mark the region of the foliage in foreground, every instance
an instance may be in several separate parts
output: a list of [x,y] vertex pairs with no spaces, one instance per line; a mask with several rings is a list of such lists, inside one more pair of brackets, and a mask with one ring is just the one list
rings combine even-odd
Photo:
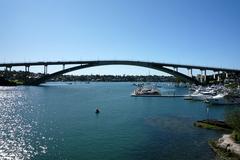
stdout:
[[240,109],[235,109],[237,110],[234,110],[230,112],[228,112],[225,116],[225,122],[234,129],[233,133],[232,134],[233,138],[237,141],[240,141]]

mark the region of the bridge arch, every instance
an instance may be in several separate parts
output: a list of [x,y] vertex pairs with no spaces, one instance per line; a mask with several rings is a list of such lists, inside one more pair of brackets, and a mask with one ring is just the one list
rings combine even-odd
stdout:
[[82,69],[93,67],[111,65],[126,65],[135,66],[144,67],[148,68],[153,69],[164,72],[179,78],[185,81],[196,84],[200,84],[198,83],[200,82],[195,79],[177,71],[173,70],[172,70],[161,65],[156,63],[147,62],[133,61],[97,61],[93,62],[87,62],[87,63],[76,66],[70,68],[64,69],[60,71],[50,74],[44,76],[40,78],[29,83],[29,85],[39,85],[47,81],[48,80],[60,75],[70,72]]

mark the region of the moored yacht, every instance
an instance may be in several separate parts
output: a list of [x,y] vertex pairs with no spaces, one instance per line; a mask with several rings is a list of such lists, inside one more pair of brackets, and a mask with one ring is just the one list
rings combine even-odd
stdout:
[[160,90],[155,87],[151,85],[147,85],[149,86],[144,86],[136,88],[131,95],[132,96],[160,96],[161,94],[160,95]]
[[209,98],[213,96],[217,94],[213,91],[212,90],[210,91],[197,90],[192,94],[188,95],[190,96],[187,96],[186,100],[187,98],[189,101],[189,99],[197,101],[203,101],[207,99],[208,98]]
[[227,94],[219,94],[210,98],[207,98],[206,102],[213,105],[229,105],[240,104],[240,97],[238,96],[234,96]]

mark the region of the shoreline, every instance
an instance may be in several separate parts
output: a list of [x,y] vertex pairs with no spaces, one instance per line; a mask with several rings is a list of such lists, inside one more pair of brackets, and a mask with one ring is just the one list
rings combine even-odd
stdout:
[[232,130],[232,128],[223,121],[216,120],[212,119],[207,119],[205,120],[199,120],[193,123],[195,124],[192,124],[196,127],[208,129],[218,130],[222,130],[231,132]]
[[234,130],[223,121],[213,120],[206,119],[208,120],[203,120],[195,122],[193,125],[196,127],[207,129],[216,130],[220,130],[224,131],[229,134],[222,134],[224,135],[216,140],[210,140],[208,143],[209,145],[216,155],[216,159],[219,160],[239,160],[240,158],[240,144],[236,142],[235,141],[231,136],[231,132]]
[[174,97],[172,98],[177,97],[186,97],[186,95],[130,95],[133,97]]
[[240,144],[234,143],[236,142],[232,139],[230,134],[225,134],[220,138],[216,140],[212,140],[208,142],[209,145],[216,155],[216,159],[219,160],[239,160],[240,158]]

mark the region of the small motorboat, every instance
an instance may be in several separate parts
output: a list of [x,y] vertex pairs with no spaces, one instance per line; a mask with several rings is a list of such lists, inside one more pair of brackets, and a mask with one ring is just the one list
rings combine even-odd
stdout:
[[100,111],[97,107],[95,111],[96,114],[100,113]]

